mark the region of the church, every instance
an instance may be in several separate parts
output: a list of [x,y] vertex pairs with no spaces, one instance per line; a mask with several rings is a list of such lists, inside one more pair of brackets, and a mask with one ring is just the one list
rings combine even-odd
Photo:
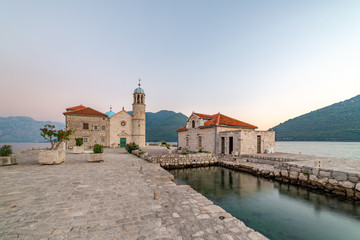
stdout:
[[67,108],[63,114],[65,115],[65,125],[66,129],[71,129],[75,131],[70,137],[66,144],[66,148],[72,148],[75,144],[75,138],[83,138],[84,146],[86,148],[92,147],[96,144],[100,144],[106,147],[116,148],[117,147],[124,147],[129,143],[134,142],[141,147],[145,147],[145,138],[146,124],[145,113],[146,109],[145,100],[145,92],[141,87],[140,80],[137,88],[134,90],[133,94],[132,115],[123,109],[117,113],[113,112],[111,108],[109,112],[103,113],[92,108],[81,105]]

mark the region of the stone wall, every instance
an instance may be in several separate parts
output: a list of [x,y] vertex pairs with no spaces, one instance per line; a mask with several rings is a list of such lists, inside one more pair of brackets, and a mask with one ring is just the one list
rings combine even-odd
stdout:
[[[217,153],[221,153],[221,138],[223,137],[225,140],[225,154],[236,154],[234,155],[245,154],[257,154],[257,139],[259,135],[261,138],[261,147],[260,152],[263,153],[267,148],[271,148],[275,150],[275,131],[258,131],[250,129],[240,129],[242,130],[230,131],[220,131],[218,134],[217,149]],[[233,136],[233,152],[231,153],[229,151],[229,138]]]
[[[195,121],[195,128],[191,128],[191,125],[186,131],[182,131],[178,132],[178,146],[189,151],[194,152],[201,150],[213,153],[215,153],[215,134],[216,136],[216,144],[217,146],[220,138],[218,136],[219,132],[233,130],[237,130],[240,128],[223,127],[219,127],[199,128],[201,119],[198,119],[196,115],[193,115],[189,122],[193,120]],[[199,139],[201,136],[201,147],[199,144]],[[187,146],[186,138],[190,139]]]
[[240,158],[238,162],[219,161],[220,165],[236,170],[239,170],[274,179],[280,181],[308,187],[321,190],[356,200],[360,200],[360,174],[342,171],[333,170],[320,167],[306,166],[300,164],[300,163],[290,159],[272,158],[262,157],[264,158]]
[[110,147],[119,147],[120,142],[120,138],[126,138],[126,142],[127,144],[133,141],[132,136],[132,116],[127,112],[123,110],[119,112],[111,117],[110,118]]
[[[110,146],[109,134],[110,128],[109,119],[105,117],[95,116],[90,116],[72,115],[68,114],[70,115],[65,115],[66,119],[65,121],[66,125],[66,129],[72,129],[76,131],[70,136],[70,140],[67,143],[67,148],[71,148],[76,145],[75,138],[84,138],[84,137],[88,138],[88,142],[84,142],[84,147],[86,148],[94,146],[96,144],[100,144],[106,147]],[[83,123],[88,123],[90,129],[83,129]],[[106,130],[102,130],[102,126],[104,126]],[[97,130],[94,129],[94,126],[97,126]]]
[[219,158],[215,155],[203,153],[199,153],[195,154],[186,154],[188,155],[172,154],[153,157],[144,157],[151,162],[155,163],[159,163],[162,167],[170,169],[172,168],[176,168],[195,167],[213,165],[217,164]]

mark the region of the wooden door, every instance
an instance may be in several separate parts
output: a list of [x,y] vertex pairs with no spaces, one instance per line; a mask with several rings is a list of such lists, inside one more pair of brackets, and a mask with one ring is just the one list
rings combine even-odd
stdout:
[[120,147],[126,147],[126,138],[120,138]]

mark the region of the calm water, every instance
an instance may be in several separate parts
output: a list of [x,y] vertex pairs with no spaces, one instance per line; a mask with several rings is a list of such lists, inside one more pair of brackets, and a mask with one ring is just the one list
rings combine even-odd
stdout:
[[220,167],[208,167],[206,168],[196,168],[173,170],[169,171],[175,176],[175,181],[179,184],[187,184],[242,221],[248,226],[260,232],[272,240],[311,240],[337,240],[341,239],[348,240],[360,240],[360,203],[357,204],[304,188],[275,182],[248,174],[227,169]]
[[307,154],[320,156],[342,158],[347,158],[356,160],[360,160],[360,142],[304,142],[300,141],[296,142],[289,142],[283,141],[285,142],[275,142],[275,150],[278,152],[282,152],[293,153],[297,154],[300,152],[304,154]]
[[12,147],[13,153],[19,152],[25,150],[35,148],[35,149],[40,148],[47,148],[51,147],[50,143],[0,143],[0,147],[4,145],[11,145]]

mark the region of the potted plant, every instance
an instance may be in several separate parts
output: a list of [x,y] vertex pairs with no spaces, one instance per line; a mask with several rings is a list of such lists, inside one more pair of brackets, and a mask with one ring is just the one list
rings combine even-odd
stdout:
[[3,145],[0,149],[0,166],[6,166],[16,164],[16,157],[13,155],[11,154],[13,153],[10,145]]
[[63,147],[59,149],[59,147],[65,140],[69,140],[69,138],[73,131],[71,130],[55,130],[55,126],[47,124],[43,127],[45,128],[40,129],[40,134],[44,139],[49,141],[51,145],[51,146],[50,150],[40,150],[39,155],[39,163],[42,164],[52,165],[57,164],[64,162],[65,158],[65,147]]
[[92,162],[103,162],[104,160],[103,152],[104,146],[99,144],[95,144],[93,148],[93,153],[90,153],[89,156],[89,160],[87,161]]
[[80,154],[84,152],[83,139],[84,138],[75,138],[76,144],[77,145],[73,147],[73,153],[76,154]]

